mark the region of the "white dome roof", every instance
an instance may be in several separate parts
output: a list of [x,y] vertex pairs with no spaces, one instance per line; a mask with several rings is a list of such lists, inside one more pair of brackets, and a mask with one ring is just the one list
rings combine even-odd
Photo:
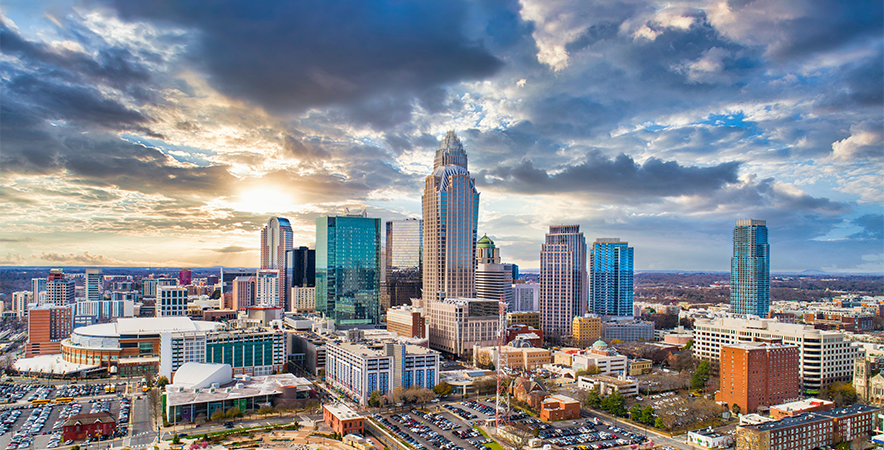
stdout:
[[174,373],[173,380],[174,386],[188,388],[188,389],[208,387],[215,383],[222,385],[229,383],[233,380],[232,367],[227,364],[209,364],[203,363],[189,362],[184,364]]

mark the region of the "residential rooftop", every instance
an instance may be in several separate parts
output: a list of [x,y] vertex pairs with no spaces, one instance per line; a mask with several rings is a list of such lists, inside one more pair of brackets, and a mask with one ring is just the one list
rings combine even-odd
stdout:
[[334,404],[329,404],[322,406],[326,409],[332,414],[339,420],[349,420],[363,418],[361,416],[345,405],[341,403],[336,403]]

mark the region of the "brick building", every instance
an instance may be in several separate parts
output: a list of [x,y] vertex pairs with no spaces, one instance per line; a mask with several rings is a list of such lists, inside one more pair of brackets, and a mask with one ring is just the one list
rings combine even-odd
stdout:
[[97,413],[86,413],[73,416],[66,421],[63,426],[63,436],[65,441],[70,440],[83,440],[88,437],[107,436],[113,433],[116,428],[116,422],[113,416],[107,412],[101,412]]
[[386,317],[387,323],[387,330],[408,338],[425,338],[425,319],[422,313],[422,308],[417,308],[406,305],[392,307],[388,309]]
[[519,339],[529,342],[535,347],[541,347],[543,342],[543,331],[530,326],[522,324],[513,324],[515,325],[508,326],[506,330],[506,343]]
[[756,450],[760,449],[781,450],[804,450],[834,446],[844,442],[850,442],[854,440],[867,441],[875,428],[875,417],[881,409],[871,406],[859,404],[827,411],[800,414],[769,422],[737,427],[735,432],[736,440],[736,450]]
[[72,331],[73,321],[72,308],[47,304],[30,310],[28,317],[28,340],[26,346],[26,358],[42,355],[61,354],[61,340],[69,338]]
[[334,432],[342,436],[349,434],[363,434],[364,426],[364,417],[356,413],[344,404],[338,403],[337,404],[323,405],[323,421],[332,428]]
[[756,412],[759,406],[768,406],[799,398],[799,347],[778,343],[750,342],[722,346],[720,358],[720,391],[715,400],[725,402],[730,406],[737,404],[741,412],[746,413]]
[[839,330],[860,333],[874,330],[873,315],[866,313],[861,313],[837,311],[818,311],[804,314],[804,323],[812,325],[817,329],[824,330]]
[[834,402],[813,398],[808,399],[781,404],[770,406],[770,412],[771,416],[774,420],[778,420],[784,417],[794,416],[800,414],[813,412],[826,411],[834,409]]
[[572,419],[576,419],[580,417],[580,402],[572,398],[562,395],[552,395],[541,401],[540,419],[546,422]]

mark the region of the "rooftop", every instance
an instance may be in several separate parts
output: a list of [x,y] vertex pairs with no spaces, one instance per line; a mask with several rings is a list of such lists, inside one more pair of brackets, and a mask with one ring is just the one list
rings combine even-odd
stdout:
[[696,434],[703,436],[711,438],[716,438],[721,437],[724,435],[720,433],[711,428],[706,428],[704,429],[694,430],[690,432]]
[[405,345],[406,354],[411,355],[433,355],[439,353],[428,348],[410,344],[397,344],[393,342],[375,341],[368,341],[366,342],[338,342],[330,343],[330,345],[335,345],[350,353],[367,357],[383,357],[387,356],[386,351],[386,344],[390,343],[398,345]]
[[743,427],[761,431],[771,431],[799,426],[806,424],[820,422],[830,420],[830,418],[819,415],[816,412],[787,417],[779,420],[753,425]]
[[327,410],[337,418],[337,419],[342,420],[358,419],[362,417],[351,409],[345,405],[341,403],[337,403],[333,404],[329,404],[322,406]]
[[287,373],[283,374],[254,377],[247,377],[237,378],[232,382],[215,389],[188,389],[176,386],[166,390],[167,405],[174,406],[212,402],[219,402],[236,399],[279,394],[283,392],[283,387],[291,386],[310,385],[308,380]]
[[824,411],[814,412],[813,414],[834,418],[839,418],[854,415],[856,414],[873,412],[881,410],[881,408],[868,405],[858,404],[835,409],[828,411]]
[[114,423],[116,422],[113,416],[107,412],[99,412],[97,413],[88,413],[78,414],[68,419],[64,424],[64,426],[68,426],[83,425],[97,423]]
[[798,411],[814,407],[823,406],[834,406],[834,402],[815,398],[811,398],[772,406],[769,408],[787,412]]
[[117,337],[124,335],[157,334],[165,332],[188,331],[205,331],[217,329],[223,325],[217,322],[194,321],[187,317],[147,317],[143,318],[118,318],[116,322],[80,327],[73,332],[82,336],[103,337]]
[[26,372],[48,374],[63,375],[76,373],[98,368],[98,365],[79,364],[65,361],[60,353],[54,355],[42,355],[29,358],[20,358],[14,362],[13,367],[20,372]]

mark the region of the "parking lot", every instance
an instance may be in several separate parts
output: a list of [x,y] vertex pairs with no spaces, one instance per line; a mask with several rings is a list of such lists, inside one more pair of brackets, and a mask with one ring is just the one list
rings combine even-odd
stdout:
[[[472,400],[456,403],[448,403],[437,406],[433,411],[422,411],[414,409],[406,413],[376,414],[373,417],[391,432],[417,449],[452,450],[483,449],[490,440],[473,428],[473,424],[483,424],[495,417],[494,399],[480,401]],[[630,433],[615,426],[585,420],[546,424],[520,411],[513,411],[510,416],[511,421],[539,429],[539,436],[544,442],[564,448],[572,448],[577,450],[602,449],[639,444],[647,441],[646,437]]]
[[[84,413],[109,412],[117,422],[117,433],[115,437],[125,436],[128,432],[129,399],[105,396],[105,386],[63,386],[58,388],[49,386],[0,383],[0,398],[4,398],[9,404],[0,410],[0,449],[13,450],[29,448],[53,448],[66,444],[62,435],[64,422],[73,415]],[[94,395],[101,395],[105,398],[87,398]]]

